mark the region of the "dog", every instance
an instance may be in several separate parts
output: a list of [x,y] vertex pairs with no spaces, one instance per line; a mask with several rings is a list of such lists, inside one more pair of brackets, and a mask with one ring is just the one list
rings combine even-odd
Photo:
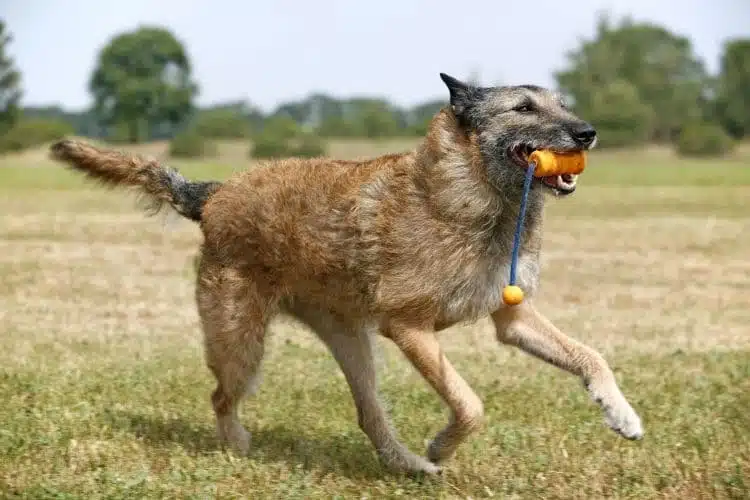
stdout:
[[[592,149],[597,141],[595,128],[568,109],[558,93],[534,85],[482,87],[439,73],[448,91],[449,103],[435,115],[421,144],[410,152],[386,155],[364,161],[289,158],[268,161],[256,168],[237,173],[224,182],[191,182],[175,170],[151,160],[66,139],[51,145],[51,157],[110,186],[131,186],[151,201],[156,212],[164,203],[200,226],[203,235],[195,296],[204,334],[206,363],[218,383],[211,396],[221,445],[240,454],[249,453],[250,435],[237,418],[240,400],[257,386],[268,321],[282,311],[307,324],[325,343],[344,374],[357,409],[358,422],[387,468],[408,473],[437,474],[463,441],[483,426],[483,403],[442,352],[435,332],[490,315],[499,343],[514,346],[580,378],[592,399],[601,407],[607,424],[626,439],[642,438],[642,422],[621,391],[607,362],[597,351],[563,334],[532,303],[539,281],[543,206],[547,195],[568,196],[576,189],[577,175],[562,175],[535,179],[529,194],[524,234],[518,259],[517,282],[528,294],[524,303],[511,307],[502,304],[501,291],[508,281],[512,239],[522,195],[527,155],[537,148],[566,152]],[[431,440],[424,458],[401,444],[378,397],[372,345],[375,334],[390,339],[452,410],[450,422]]]

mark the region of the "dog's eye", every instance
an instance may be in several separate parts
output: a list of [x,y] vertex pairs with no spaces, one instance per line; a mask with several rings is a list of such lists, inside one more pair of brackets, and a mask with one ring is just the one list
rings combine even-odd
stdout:
[[524,105],[517,106],[514,110],[521,113],[529,113],[533,111],[532,106],[528,104],[522,104]]

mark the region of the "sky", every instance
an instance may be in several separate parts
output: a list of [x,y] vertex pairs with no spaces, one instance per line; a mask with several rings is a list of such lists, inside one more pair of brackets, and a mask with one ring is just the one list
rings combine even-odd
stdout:
[[446,98],[446,91],[437,73],[444,72],[463,79],[475,73],[482,84],[535,84],[554,87],[553,72],[563,66],[565,53],[575,48],[581,38],[592,37],[598,12],[608,11],[616,18],[627,14],[637,21],[657,22],[676,33],[691,37],[695,52],[711,71],[716,71],[723,41],[734,36],[750,36],[750,0],[524,0],[375,0],[251,0],[131,0],[110,2],[101,0],[0,0],[0,15],[15,38],[8,50],[23,74],[24,105],[58,105],[71,110],[85,109],[92,102],[86,86],[99,52],[112,36],[145,24],[166,26],[186,46],[200,90],[199,105],[244,99],[268,112],[280,103],[321,91],[341,97],[383,95],[399,105],[411,105],[436,97]]

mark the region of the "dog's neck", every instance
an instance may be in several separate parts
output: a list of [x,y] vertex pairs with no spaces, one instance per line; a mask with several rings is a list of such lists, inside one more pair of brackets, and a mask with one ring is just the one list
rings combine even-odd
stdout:
[[[441,216],[457,222],[479,226],[490,230],[493,226],[514,224],[519,211],[520,199],[520,188],[517,193],[499,190],[490,182],[485,162],[476,135],[462,129],[450,108],[444,108],[432,119],[427,135],[416,151],[417,170],[419,177],[417,181],[428,199],[433,210]],[[543,196],[539,193],[535,193],[530,200],[528,218],[535,220],[540,219],[543,206]]]

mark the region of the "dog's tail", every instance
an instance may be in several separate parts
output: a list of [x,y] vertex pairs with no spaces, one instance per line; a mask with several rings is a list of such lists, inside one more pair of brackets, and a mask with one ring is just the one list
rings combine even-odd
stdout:
[[67,163],[71,167],[108,186],[127,186],[137,188],[150,202],[148,207],[154,214],[166,203],[172,206],[179,214],[196,222],[201,220],[203,207],[213,193],[222,185],[218,182],[190,182],[176,170],[162,165],[158,162],[133,155],[127,155],[117,151],[100,149],[80,141],[66,139],[54,143],[50,149],[52,159]]

